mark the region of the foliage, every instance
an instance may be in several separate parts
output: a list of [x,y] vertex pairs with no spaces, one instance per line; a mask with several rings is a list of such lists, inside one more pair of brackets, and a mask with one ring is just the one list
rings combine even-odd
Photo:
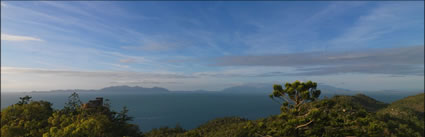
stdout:
[[32,97],[27,96],[22,98],[20,102],[16,104],[3,109],[1,113],[1,135],[5,137],[79,137],[83,136],[90,137],[117,137],[130,136],[132,137],[143,136],[136,125],[127,123],[133,118],[128,116],[128,109],[124,107],[122,111],[117,113],[104,106],[99,106],[95,108],[87,108],[85,109],[81,108],[81,103],[78,94],[74,93],[67,99],[69,99],[63,109],[58,110],[54,110],[51,108],[52,104],[45,101],[28,101]]
[[183,134],[182,135],[182,136],[189,137],[206,137],[204,136],[213,137],[227,137],[225,136],[242,137],[249,136],[249,132],[244,127],[249,121],[249,120],[237,117],[227,117],[223,118],[220,118],[212,120],[211,120],[195,129],[189,131]]
[[[313,81],[310,86],[305,86],[299,90],[292,88],[303,84],[299,81],[291,84],[286,84],[285,89],[275,85],[275,90],[271,96],[275,99],[281,98],[282,94],[286,95],[286,99],[280,99],[282,105],[281,110],[281,114],[256,120],[248,120],[236,117],[219,118],[208,122],[194,129],[184,132],[180,129],[177,133],[175,129],[166,127],[149,131],[145,135],[150,136],[195,137],[293,137],[297,136],[308,137],[317,137],[321,136],[332,137],[361,136],[379,137],[384,136],[395,137],[399,136],[414,137],[424,136],[423,132],[424,126],[423,115],[407,115],[399,116],[391,115],[387,113],[384,114],[381,112],[395,106],[408,106],[411,108],[417,108],[423,113],[423,107],[419,107],[410,103],[420,104],[424,101],[423,96],[414,98],[410,97],[396,102],[390,105],[378,101],[362,94],[358,94],[354,96],[337,96],[320,100],[316,100],[320,94],[314,88]],[[310,123],[297,131],[296,128],[301,123]],[[399,111],[410,114],[416,114],[409,111],[406,112],[407,108]],[[303,103],[297,103],[297,97],[298,95],[298,101]],[[309,96],[305,91],[309,91]],[[302,91],[304,91],[304,99],[303,96]],[[305,83],[303,85],[310,85]]]
[[317,100],[321,93],[321,91],[316,89],[318,83],[310,81],[304,82],[296,81],[292,83],[286,83],[284,90],[281,85],[273,85],[274,92],[269,96],[273,99],[277,98],[281,100],[281,111],[282,113],[278,116],[283,120],[285,124],[281,123],[282,129],[278,131],[283,133],[277,135],[291,135],[298,136],[302,130],[308,129],[309,127],[315,120],[318,115],[319,110],[311,106],[308,102],[311,102]]
[[64,111],[66,111],[68,113],[76,113],[79,108],[81,107],[82,103],[80,99],[79,100],[79,95],[75,92],[73,93],[68,97],[68,101],[65,105],[64,107]]
[[387,113],[390,115],[397,117],[417,117],[423,120],[424,118],[424,98],[425,94],[423,93],[416,95],[407,97],[401,100],[396,101],[392,103],[386,108],[379,111],[378,113],[382,114]]
[[27,103],[30,102],[32,97],[31,97],[27,95],[23,97],[20,97],[20,101],[16,104],[22,105],[25,104],[29,104]]
[[371,112],[375,112],[388,106],[388,104],[378,101],[374,99],[363,94],[357,94],[353,96],[337,96],[338,99],[342,101],[354,102],[355,103],[360,105],[368,111]]
[[[18,104],[12,105],[2,110],[1,115],[1,137],[19,137],[36,136],[40,136],[48,130],[48,124],[47,120],[51,115],[53,113],[53,109],[51,108],[52,104],[48,102],[44,101],[35,101],[29,102],[23,101],[25,102],[19,102]],[[23,98],[29,98],[27,96]]]
[[146,137],[174,137],[181,136],[181,133],[183,133],[187,131],[181,127],[181,126],[177,124],[174,128],[166,127],[157,128],[153,129],[149,132],[143,135]]
[[393,131],[393,136],[424,136],[424,123],[425,125],[424,116],[424,98],[425,94],[423,93],[414,96],[410,96],[398,101],[393,102],[387,107],[378,111],[377,114],[378,118],[383,121],[387,124],[390,131]]

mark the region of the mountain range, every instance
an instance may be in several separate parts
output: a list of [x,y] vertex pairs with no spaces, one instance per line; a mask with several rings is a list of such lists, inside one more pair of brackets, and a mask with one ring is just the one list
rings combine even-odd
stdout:
[[[137,86],[129,86],[125,85],[119,86],[111,86],[96,90],[92,89],[88,90],[80,89],[56,90],[46,91],[31,91],[34,93],[42,93],[65,92],[86,92],[109,93],[126,93],[149,94],[153,94],[176,93],[196,93],[219,94],[268,94],[272,93],[273,89],[273,84],[261,83],[257,83],[255,84],[245,84],[231,87],[216,91],[201,90],[185,91],[171,91],[165,88],[159,87],[155,87],[149,88]],[[419,93],[423,93],[423,90],[393,90],[371,91],[357,91],[348,89],[340,88],[328,85],[319,83],[317,89],[321,89],[322,93],[321,97],[331,97],[337,95],[346,95],[365,94],[369,96],[388,103],[402,98],[411,95]]]
[[[125,93],[129,92],[136,93],[172,93],[170,92],[177,93],[219,93],[242,94],[260,94],[265,93],[270,94],[273,90],[273,84],[245,84],[243,85],[235,86],[223,89],[224,90],[214,91],[203,90],[185,91],[171,91],[165,88],[159,87],[155,87],[149,88],[137,86],[129,86],[125,85],[119,86],[112,86],[103,88],[98,90],[92,89],[87,90],[83,89],[72,89],[62,90],[40,91],[31,91],[34,92],[116,92]],[[331,94],[354,94],[351,90],[340,88],[335,87],[327,85],[321,84],[322,85],[318,85],[318,89],[322,90],[322,93]]]

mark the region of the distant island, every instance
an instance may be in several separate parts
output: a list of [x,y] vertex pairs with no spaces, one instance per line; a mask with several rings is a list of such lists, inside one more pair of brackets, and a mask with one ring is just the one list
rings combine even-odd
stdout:
[[[152,88],[137,86],[130,86],[126,85],[105,87],[101,89],[71,89],[61,90],[39,91],[31,91],[31,93],[74,93],[72,92],[81,93],[112,93],[135,94],[167,94],[171,93],[176,94],[182,93],[213,94],[261,94],[265,95],[273,91],[272,84],[264,83],[259,84],[245,84],[231,87],[216,91],[204,90],[182,91],[184,90],[174,91],[170,90],[166,88],[160,87],[152,87]],[[384,102],[389,103],[400,99],[409,95],[417,94],[423,92],[423,89],[413,90],[393,90],[371,91],[358,91],[336,87],[324,84],[318,84],[318,88],[322,90],[322,97],[332,97],[335,95],[348,95],[365,94],[369,96],[377,99]]]
[[135,87],[129,86],[124,85],[122,86],[113,86],[100,89],[96,90],[92,89],[91,90],[77,89],[57,90],[45,91],[32,91],[32,93],[44,93],[63,92],[70,92],[68,93],[77,92],[99,92],[106,93],[104,92],[115,93],[113,92],[118,93],[116,92],[123,93],[144,93],[148,94],[163,93],[168,93],[170,92],[168,89],[159,87],[145,88],[146,87],[134,86]]
[[[57,92],[109,92],[132,93],[147,93],[151,94],[158,93],[171,93],[169,92],[178,93],[218,93],[241,94],[253,94],[262,93],[267,94],[274,89],[272,89],[273,84],[261,84],[245,84],[231,87],[216,91],[203,90],[185,91],[180,90],[178,91],[172,91],[168,89],[161,87],[154,87],[150,88],[138,86],[130,86],[126,85],[105,87],[101,89],[73,89],[59,90],[41,91],[31,91],[34,93]],[[350,94],[355,95],[353,94],[358,93],[348,89],[334,87],[329,85],[319,84],[318,88],[322,89],[323,93],[328,94],[342,94],[346,95]]]

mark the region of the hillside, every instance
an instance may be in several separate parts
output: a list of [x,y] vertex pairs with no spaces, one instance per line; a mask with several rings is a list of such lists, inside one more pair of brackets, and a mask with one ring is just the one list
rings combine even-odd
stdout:
[[363,94],[357,94],[353,96],[344,96],[338,95],[333,98],[334,99],[340,101],[349,103],[348,102],[360,105],[368,111],[371,112],[375,112],[379,110],[388,106],[388,104],[378,101],[373,98],[370,97]]
[[416,95],[407,97],[403,99],[396,101],[392,103],[387,107],[385,109],[379,110],[378,114],[379,113],[384,114],[389,114],[398,117],[405,117],[414,115],[423,120],[424,118],[424,98],[425,94],[423,93]]
[[[408,97],[395,102],[390,105],[380,102],[372,98],[362,94],[358,94],[353,96],[335,96],[331,98],[324,99],[310,103],[308,103],[321,111],[315,114],[318,118],[310,127],[304,129],[297,134],[300,136],[408,136],[419,137],[424,136],[424,121],[415,117],[395,117],[391,115],[383,115],[382,112],[392,108],[404,108],[399,111],[403,112],[407,109],[415,110],[417,112],[424,112],[423,104],[424,100],[424,94]],[[230,137],[263,137],[286,136],[291,136],[288,132],[292,128],[289,126],[296,119],[286,119],[284,115],[277,115],[255,120],[248,120],[237,117],[228,117],[211,120],[194,129],[186,131],[178,128],[172,128],[164,127],[159,129],[155,129],[145,134],[146,137],[164,137],[168,136],[179,137],[221,137],[225,136]]]

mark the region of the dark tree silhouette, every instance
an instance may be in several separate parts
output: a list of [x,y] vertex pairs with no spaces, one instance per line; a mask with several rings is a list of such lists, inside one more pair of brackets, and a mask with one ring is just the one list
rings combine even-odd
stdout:
[[28,104],[31,100],[32,97],[27,95],[23,97],[20,97],[20,101],[16,104],[22,105],[23,104]]
[[80,100],[79,95],[75,92],[73,93],[68,97],[68,101],[65,105],[64,110],[65,108],[65,111],[73,112],[73,113],[77,111],[81,106],[82,105],[82,101]]

